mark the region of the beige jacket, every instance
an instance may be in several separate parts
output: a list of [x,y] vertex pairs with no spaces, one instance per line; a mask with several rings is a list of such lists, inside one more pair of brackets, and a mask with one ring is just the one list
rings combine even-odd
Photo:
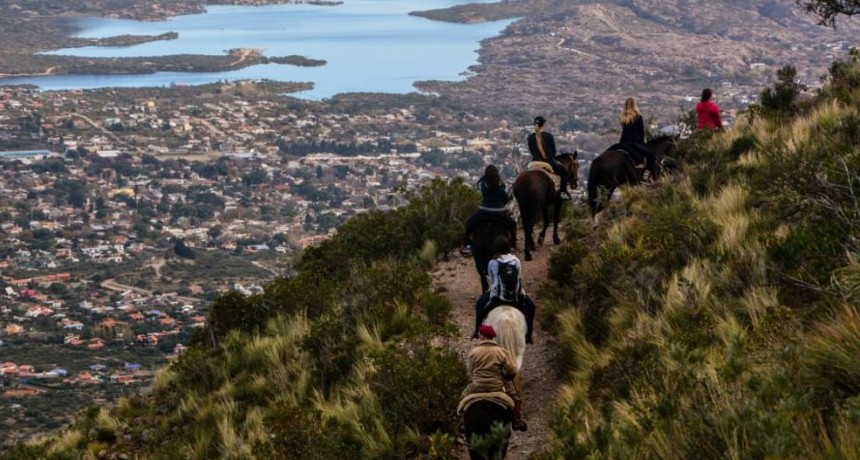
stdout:
[[471,382],[463,394],[502,392],[506,392],[506,381],[512,380],[518,371],[515,361],[509,352],[491,339],[482,339],[470,352],[467,359],[467,368]]

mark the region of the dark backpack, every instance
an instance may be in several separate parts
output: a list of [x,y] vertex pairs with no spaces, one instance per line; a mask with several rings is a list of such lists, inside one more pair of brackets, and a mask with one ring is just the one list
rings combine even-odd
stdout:
[[515,264],[511,263],[498,262],[498,273],[500,284],[498,295],[498,298],[503,301],[512,302],[517,302],[519,298],[520,284],[520,276],[518,268]]

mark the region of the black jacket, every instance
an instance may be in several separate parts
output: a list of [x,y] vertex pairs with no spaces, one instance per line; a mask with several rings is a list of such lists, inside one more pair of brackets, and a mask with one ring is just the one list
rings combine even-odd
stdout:
[[497,188],[492,188],[488,186],[483,177],[477,182],[482,195],[481,209],[501,209],[505,207],[509,201],[509,197],[505,189],[504,184]]
[[536,137],[536,133],[532,133],[528,136],[527,141],[530,153],[531,153],[533,161],[542,161],[550,163],[555,163],[556,147],[553,135],[547,132],[541,132],[543,142],[544,150],[547,156],[547,159],[542,157],[537,145]]
[[645,144],[645,131],[643,119],[640,115],[638,115],[630,122],[622,125],[622,134],[619,143],[634,143]]

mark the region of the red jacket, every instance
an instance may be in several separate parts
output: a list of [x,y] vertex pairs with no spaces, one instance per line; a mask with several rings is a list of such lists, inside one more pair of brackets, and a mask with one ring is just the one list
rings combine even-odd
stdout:
[[720,114],[720,110],[716,103],[712,101],[699,101],[696,106],[697,122],[697,128],[702,129],[706,128],[713,129],[717,129],[722,128],[722,124]]

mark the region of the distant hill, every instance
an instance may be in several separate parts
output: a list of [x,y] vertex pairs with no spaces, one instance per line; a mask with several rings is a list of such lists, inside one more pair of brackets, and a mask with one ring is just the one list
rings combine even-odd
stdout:
[[460,97],[477,104],[497,105],[504,109],[550,114],[560,122],[577,117],[579,123],[592,129],[613,129],[624,98],[637,96],[646,115],[666,124],[694,106],[684,97],[697,97],[704,87],[714,87],[724,110],[747,106],[740,98],[754,94],[772,81],[776,68],[794,64],[802,81],[816,84],[832,61],[844,57],[849,47],[858,45],[860,22],[847,18],[835,29],[816,25],[816,19],[800,11],[792,0],[719,1],[706,3],[675,0],[623,0],[603,2],[552,0],[534,0],[470,5],[420,14],[436,19],[470,22],[508,17],[521,18],[509,26],[501,36],[483,41],[475,76],[464,83],[434,82],[422,84],[422,88]]

